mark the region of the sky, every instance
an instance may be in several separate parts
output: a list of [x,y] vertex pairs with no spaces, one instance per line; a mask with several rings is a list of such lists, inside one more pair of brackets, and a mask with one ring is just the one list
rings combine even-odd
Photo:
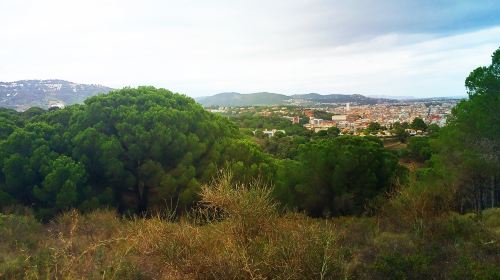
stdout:
[[247,93],[265,91],[286,94],[300,94],[313,92],[324,94],[333,93],[427,97],[434,96],[465,96],[464,80],[474,68],[491,63],[491,55],[500,45],[500,0],[388,0],[384,1],[356,0],[335,1],[307,0],[139,0],[135,1],[125,0],[1,0],[0,5],[0,81],[12,81],[29,79],[62,79],[80,83],[100,84],[116,88],[128,86],[153,85],[194,97],[226,92]]

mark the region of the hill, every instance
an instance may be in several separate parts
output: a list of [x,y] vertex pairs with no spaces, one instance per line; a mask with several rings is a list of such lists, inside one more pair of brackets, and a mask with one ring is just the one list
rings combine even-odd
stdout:
[[286,95],[267,92],[262,92],[247,94],[242,94],[234,92],[228,92],[224,93],[221,93],[211,96],[196,99],[198,102],[205,106],[245,106],[268,105],[273,105],[284,104],[291,97]]
[[323,95],[316,93],[310,93],[308,94],[297,95],[293,95],[290,97],[294,100],[306,100],[318,103],[345,103],[349,102],[363,104],[374,104],[382,102],[393,102],[396,100],[384,98],[373,98],[358,94],[333,94]]
[[68,105],[82,102],[87,98],[96,94],[110,92],[111,88],[99,85],[91,84],[80,84],[62,80],[23,80],[12,82],[0,82],[0,107],[4,107],[23,111],[31,107],[36,107],[47,108],[52,104],[57,104]]
[[301,105],[319,103],[345,103],[350,102],[360,104],[374,104],[384,102],[395,102],[397,101],[392,99],[374,98],[368,97],[358,94],[333,94],[323,95],[315,93],[291,95],[291,96],[280,94],[264,92],[245,94],[234,92],[227,92],[205,97],[197,98],[197,101],[204,106],[248,106],[271,105],[292,104],[297,105]]

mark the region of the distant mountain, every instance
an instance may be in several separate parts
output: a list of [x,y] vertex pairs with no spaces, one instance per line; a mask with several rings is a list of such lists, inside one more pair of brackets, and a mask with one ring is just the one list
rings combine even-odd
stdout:
[[333,94],[323,95],[316,93],[310,93],[308,94],[296,95],[292,95],[291,98],[295,100],[307,100],[315,102],[324,103],[345,103],[350,102],[362,104],[373,104],[378,103],[382,101],[391,101],[390,99],[380,98],[373,98],[365,96],[358,94]]
[[380,98],[372,98],[357,94],[336,94],[322,95],[317,93],[301,94],[291,95],[291,96],[280,94],[265,92],[246,94],[242,94],[234,92],[227,92],[205,97],[197,98],[197,101],[204,106],[247,106],[270,105],[293,104],[298,105],[302,104],[335,103],[345,103],[350,102],[360,104],[374,104],[382,102],[396,102],[396,100]]
[[5,107],[23,111],[33,106],[44,108],[48,108],[50,104],[61,104],[68,105],[82,102],[87,98],[96,94],[110,92],[111,88],[99,85],[91,84],[79,84],[62,80],[24,80],[13,82],[0,82],[0,107]]
[[398,100],[407,100],[416,99],[416,97],[412,96],[401,96],[383,95],[367,95],[368,97],[375,98],[393,99]]
[[468,99],[468,96],[463,95],[461,96],[450,96],[438,97],[440,96],[434,97],[430,97],[416,98],[411,101],[414,101],[424,102],[429,101],[444,101],[455,100],[459,100]]
[[227,92],[225,93],[221,93],[211,96],[199,98],[196,99],[199,103],[205,106],[248,106],[269,105],[273,105],[284,104],[291,97],[286,95],[266,92],[262,92],[247,94],[242,94],[234,92]]

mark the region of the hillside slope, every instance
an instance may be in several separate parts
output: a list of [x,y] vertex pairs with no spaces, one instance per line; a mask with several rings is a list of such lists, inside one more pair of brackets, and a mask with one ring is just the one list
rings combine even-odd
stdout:
[[10,108],[22,111],[32,107],[48,108],[50,104],[61,103],[67,105],[83,102],[88,97],[101,93],[106,93],[113,89],[104,86],[92,84],[80,84],[62,80],[22,80],[13,82],[0,82],[0,107]]
[[326,103],[347,103],[349,102],[359,104],[374,104],[382,102],[396,102],[396,100],[375,98],[368,97],[358,94],[333,94],[323,95],[315,93],[291,95],[291,96],[280,94],[265,92],[252,93],[248,94],[243,94],[235,92],[228,92],[205,97],[197,98],[197,101],[204,106],[248,106],[271,105],[291,104],[296,105],[300,105]]
[[196,99],[199,103],[205,106],[246,106],[269,105],[276,105],[284,103],[291,98],[285,95],[273,93],[266,92],[262,92],[247,94],[242,94],[234,92],[227,92]]

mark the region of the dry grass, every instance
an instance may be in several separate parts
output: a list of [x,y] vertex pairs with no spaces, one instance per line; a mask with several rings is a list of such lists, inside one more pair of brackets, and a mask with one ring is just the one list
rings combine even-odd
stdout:
[[[156,217],[125,219],[106,209],[84,215],[74,212],[63,214],[49,224],[41,225],[30,216],[0,215],[0,279],[402,279],[421,279],[430,275],[436,279],[450,279],[465,272],[458,269],[469,266],[471,278],[494,279],[498,272],[494,265],[500,261],[498,231],[500,212],[492,210],[485,214],[485,223],[461,215],[431,216],[430,200],[421,201],[404,192],[392,199],[379,217],[366,218],[346,217],[328,220],[309,218],[299,213],[280,213],[267,188],[258,182],[246,186],[233,183],[230,175],[225,174],[201,190],[202,198],[199,209],[176,221],[166,218],[171,215],[160,215]],[[425,228],[444,250],[432,248],[436,245],[412,225],[425,219]],[[400,209],[405,203],[417,208],[413,211]],[[399,214],[386,214],[391,210],[401,210]],[[397,217],[407,221],[395,223]]]

